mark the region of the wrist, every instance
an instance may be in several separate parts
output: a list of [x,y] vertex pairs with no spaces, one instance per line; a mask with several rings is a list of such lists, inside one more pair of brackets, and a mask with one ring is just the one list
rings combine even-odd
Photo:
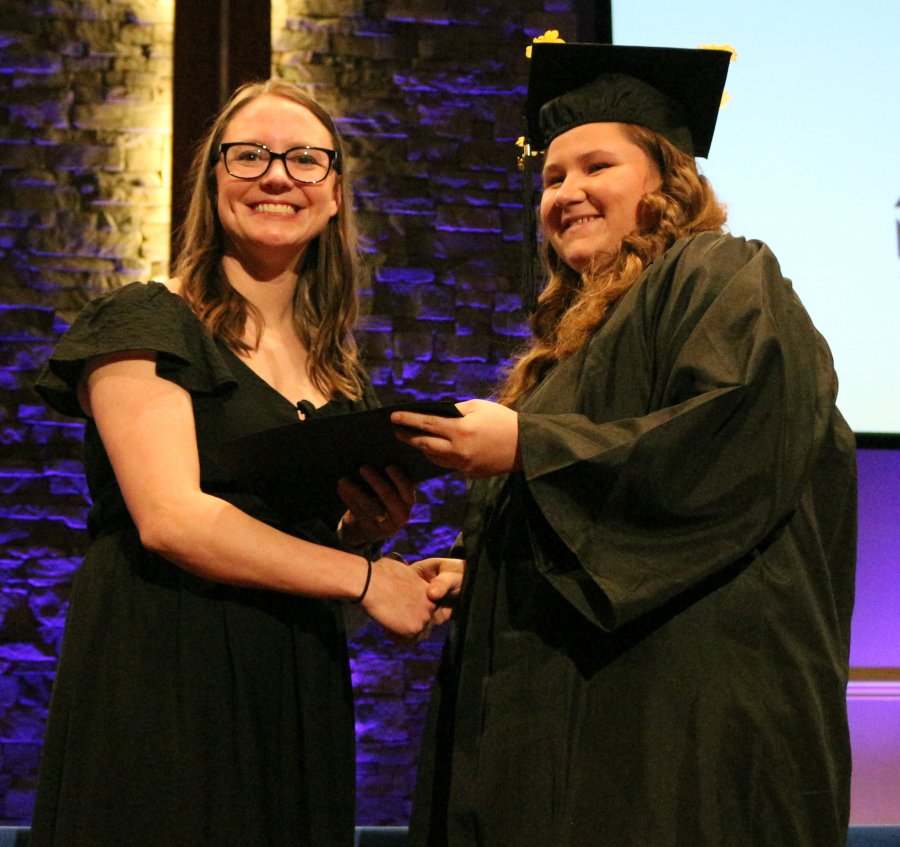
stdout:
[[373,561],[370,556],[361,554],[361,558],[363,558],[366,564],[366,569],[365,580],[360,593],[347,601],[352,605],[358,605],[362,603],[368,592],[371,584],[373,569]]

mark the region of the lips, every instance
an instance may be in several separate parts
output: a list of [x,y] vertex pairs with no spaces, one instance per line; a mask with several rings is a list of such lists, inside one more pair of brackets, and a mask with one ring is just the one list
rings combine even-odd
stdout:
[[574,226],[596,220],[601,217],[598,215],[584,215],[565,220],[562,223],[562,228],[564,231]]

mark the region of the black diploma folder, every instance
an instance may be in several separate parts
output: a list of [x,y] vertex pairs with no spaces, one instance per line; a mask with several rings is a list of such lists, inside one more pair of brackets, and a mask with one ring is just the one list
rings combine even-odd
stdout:
[[416,483],[451,471],[433,463],[418,450],[398,440],[395,435],[398,427],[390,422],[390,413],[401,410],[446,417],[462,417],[452,401],[419,401],[399,404],[343,414],[317,416],[248,435],[220,445],[214,452],[215,459],[239,480],[252,484],[281,503],[310,502],[342,508],[337,492],[338,479],[346,477],[367,489],[358,473],[364,464],[382,472],[390,465],[398,466]]

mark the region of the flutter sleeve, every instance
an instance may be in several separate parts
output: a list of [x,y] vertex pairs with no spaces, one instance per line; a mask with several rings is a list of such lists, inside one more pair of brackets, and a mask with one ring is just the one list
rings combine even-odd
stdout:
[[529,525],[537,567],[587,618],[608,631],[644,615],[752,558],[785,525],[797,507],[825,434],[833,421],[836,384],[829,352],[770,252],[763,244],[710,234],[679,245],[654,266],[591,342],[577,381],[577,414],[520,411],[520,440],[527,494],[536,513]]
[[51,357],[42,370],[35,385],[35,391],[53,408],[66,415],[84,417],[77,395],[77,388],[85,363],[95,358],[130,351],[147,350],[157,354],[157,374],[196,394],[210,394],[227,390],[235,385],[234,378],[213,338],[182,298],[172,293],[162,283],[130,283],[88,303],[62,337]]

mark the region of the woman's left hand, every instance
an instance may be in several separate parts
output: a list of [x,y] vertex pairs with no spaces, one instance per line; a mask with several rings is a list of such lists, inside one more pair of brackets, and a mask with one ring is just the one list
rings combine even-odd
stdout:
[[427,596],[436,606],[430,622],[423,634],[427,636],[433,627],[441,625],[451,618],[461,590],[465,568],[465,560],[452,558],[442,558],[434,557],[412,563],[410,567],[416,571],[422,579],[429,583]]
[[360,469],[360,474],[370,489],[370,493],[346,477],[338,482],[338,494],[347,509],[341,520],[339,527],[340,540],[346,549],[358,548],[382,541],[393,535],[408,522],[412,507],[416,501],[415,487],[401,469],[395,466],[389,466],[383,475],[370,467],[366,466]]
[[460,470],[469,478],[480,478],[498,475],[520,468],[521,464],[518,449],[518,414],[510,408],[490,401],[476,399],[458,403],[457,407],[463,414],[463,418],[451,418],[404,411],[391,413],[392,423],[405,428],[397,431],[396,435],[398,439],[420,450],[432,461],[440,466]]

